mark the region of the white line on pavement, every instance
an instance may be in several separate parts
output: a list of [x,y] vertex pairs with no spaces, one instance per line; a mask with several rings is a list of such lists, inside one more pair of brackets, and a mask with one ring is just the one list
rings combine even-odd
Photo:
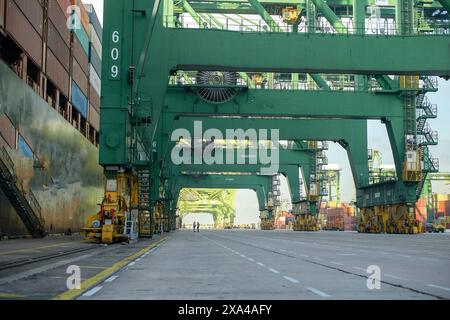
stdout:
[[257,262],[258,265],[262,267],[266,267],[265,266],[263,263],[259,262]]
[[441,289],[446,291],[450,291],[450,288],[443,287],[438,285],[430,284],[427,285],[427,286],[436,288]]
[[243,255],[239,255],[243,258],[246,258],[246,256],[242,254]]
[[411,258],[411,256],[402,254],[398,254],[398,256],[407,258]]
[[254,262],[254,259],[250,258],[248,258],[249,261]]
[[387,274],[386,272],[385,276],[388,277],[395,279],[402,280],[409,280],[401,277],[399,277],[391,274]]
[[293,278],[287,276],[283,276],[283,278],[293,283],[299,283],[299,281]]
[[279,274],[280,272],[272,268],[269,268],[268,270],[276,274]]
[[134,262],[129,263],[128,266],[132,266],[136,264],[136,262],[132,261]]
[[300,254],[301,258],[302,257],[308,258],[309,256],[304,254]]
[[319,261],[323,261],[321,258],[315,257],[314,258],[314,259]]
[[351,267],[354,269],[359,270],[366,271],[366,269],[359,267]]
[[345,264],[337,262],[333,261],[330,261],[330,263],[341,266],[345,266],[343,265]]
[[94,295],[98,292],[104,287],[100,286],[97,286],[83,294],[84,297],[90,297]]
[[309,287],[305,289],[307,289],[307,290],[312,292],[320,296],[326,298],[331,296],[319,290],[314,288]]
[[116,276],[112,276],[105,280],[105,282],[109,282],[108,283],[112,282],[118,278],[120,276],[114,275]]
[[347,256],[353,256],[357,255],[353,253],[348,253],[346,254],[340,254],[338,255]]

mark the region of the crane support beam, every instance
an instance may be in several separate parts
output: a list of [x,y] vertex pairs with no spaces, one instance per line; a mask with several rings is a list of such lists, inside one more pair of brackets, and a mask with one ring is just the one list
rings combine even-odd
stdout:
[[378,120],[387,117],[403,117],[403,100],[396,95],[368,92],[338,91],[268,90],[250,90],[246,93],[240,94],[234,101],[224,104],[219,108],[203,101],[199,101],[198,97],[194,92],[188,93],[181,88],[173,87],[168,90],[165,101],[166,108],[165,113],[186,114],[235,115],[255,115],[268,117],[270,116],[279,118],[286,117],[336,118],[347,119],[367,119]]
[[[167,31],[171,43],[183,43],[179,50],[171,50],[168,68],[176,70],[231,70],[251,72],[319,73],[383,74],[422,75],[433,75],[445,77],[450,77],[450,62],[449,55],[450,35],[426,35],[396,36],[317,34],[300,33],[294,34],[272,33],[244,33],[213,30],[171,29]],[[227,43],[228,48],[240,47],[240,50],[224,50],[223,43]],[[434,54],[433,59],[423,59],[431,50]],[[242,55],[242,52],[254,52],[259,54]],[[333,51],[333,58],[329,56]],[[269,41],[271,46],[266,46]],[[277,55],[277,59],[272,58]]]

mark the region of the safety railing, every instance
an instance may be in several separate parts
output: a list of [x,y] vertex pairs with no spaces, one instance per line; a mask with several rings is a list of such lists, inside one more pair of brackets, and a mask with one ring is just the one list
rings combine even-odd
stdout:
[[[355,34],[383,36],[393,36],[400,35],[404,36],[429,35],[445,35],[450,34],[450,23],[446,22],[432,23],[426,32],[417,26],[395,23],[394,19],[388,19],[368,18],[365,28],[356,27],[351,20],[342,21],[333,27],[325,18],[320,18],[317,22],[310,24],[304,19],[296,28],[292,25],[285,23],[281,18],[273,17],[274,21],[268,23],[262,19],[253,16],[233,15],[211,14],[194,18],[187,14],[182,14],[177,21],[173,16],[163,16],[163,25],[168,28],[199,29],[210,29],[240,32],[297,33],[333,34],[350,35]],[[405,34],[403,30],[412,30]]]
[[0,150],[0,159],[4,164],[7,168],[12,176],[15,176],[15,173],[14,164],[8,152],[5,147],[1,147]]
[[[281,73],[273,74],[274,80],[264,79],[263,83],[255,83],[250,74],[241,72],[237,81],[237,86],[245,86],[252,90],[270,90],[303,91],[319,91],[324,90],[315,83],[313,79],[299,79],[298,81],[286,80],[293,74]],[[327,75],[325,80],[328,86],[330,91],[347,92],[374,92],[382,90],[379,84],[375,81],[369,81],[365,88],[358,86],[353,80],[339,79],[339,75]],[[170,88],[175,88],[196,87],[196,80],[195,76],[189,76],[186,74],[182,74],[173,77],[170,82],[171,83]]]

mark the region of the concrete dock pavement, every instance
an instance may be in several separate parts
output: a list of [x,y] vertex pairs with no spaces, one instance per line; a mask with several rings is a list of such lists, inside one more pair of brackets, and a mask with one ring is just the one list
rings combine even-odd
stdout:
[[[99,283],[114,275],[129,263],[145,254],[167,238],[155,235],[153,239],[144,239],[129,244],[121,243],[110,245],[102,245],[85,242],[79,237],[67,237],[33,240],[9,240],[0,244],[0,299],[47,300],[51,299],[64,300],[74,299]],[[74,275],[73,271],[68,273],[69,267],[75,267],[79,269],[80,289],[71,290],[67,285],[69,278]]]
[[[450,299],[450,279],[448,271],[450,266],[450,234],[399,235],[363,234],[347,232],[329,232],[307,233],[287,231],[264,231],[242,230],[206,231],[198,233],[186,230],[172,233],[168,241],[148,254],[130,264],[119,273],[94,287],[78,298],[82,300],[97,299],[127,299],[131,300],[148,299],[191,299],[195,300],[210,299],[274,299],[278,300],[305,299]],[[374,266],[380,270],[380,289],[375,289],[367,283]]]

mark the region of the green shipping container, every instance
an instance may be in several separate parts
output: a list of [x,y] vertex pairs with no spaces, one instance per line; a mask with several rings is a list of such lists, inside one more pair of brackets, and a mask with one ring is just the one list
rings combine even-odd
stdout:
[[89,56],[89,37],[87,33],[85,31],[82,27],[78,29],[74,29],[73,31],[77,37],[87,56]]

